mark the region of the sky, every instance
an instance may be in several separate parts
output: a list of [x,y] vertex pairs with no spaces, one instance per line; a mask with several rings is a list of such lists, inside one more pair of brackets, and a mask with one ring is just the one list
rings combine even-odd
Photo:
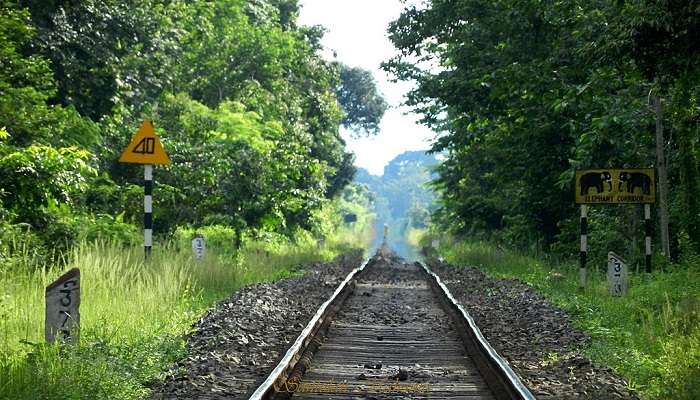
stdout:
[[370,70],[373,74],[379,89],[390,105],[380,125],[380,133],[374,137],[357,139],[352,139],[347,131],[342,132],[349,148],[356,156],[356,166],[368,169],[371,174],[381,175],[386,164],[399,154],[411,150],[427,150],[434,135],[430,129],[418,123],[418,116],[410,113],[410,108],[399,106],[404,101],[403,96],[413,85],[405,82],[395,83],[390,82],[390,76],[380,69],[380,64],[397,53],[387,36],[388,24],[399,16],[404,6],[399,0],[301,0],[301,9],[299,23],[303,25],[322,25],[328,30],[322,42],[325,48],[324,57],[330,60],[334,59],[350,66]]

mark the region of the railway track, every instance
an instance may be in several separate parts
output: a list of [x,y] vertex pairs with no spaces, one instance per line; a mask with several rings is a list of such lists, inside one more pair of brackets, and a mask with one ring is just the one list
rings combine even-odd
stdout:
[[288,398],[308,399],[391,399],[396,398],[429,399],[534,399],[532,395],[501,357],[490,347],[468,314],[455,300],[436,275],[419,263],[407,264],[383,248],[371,259],[350,273],[333,294],[321,307],[273,371],[249,398],[256,400]]

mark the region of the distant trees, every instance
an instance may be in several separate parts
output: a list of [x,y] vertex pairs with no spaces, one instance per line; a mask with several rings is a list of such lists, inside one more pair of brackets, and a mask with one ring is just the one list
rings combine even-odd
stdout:
[[[671,130],[663,147],[669,152],[671,191],[671,213],[675,249],[697,249],[700,238],[695,232],[697,187],[698,99],[700,79],[697,2],[524,1],[434,0],[425,8],[408,7],[390,27],[390,38],[402,53],[383,66],[400,79],[417,81],[417,88],[409,94],[407,103],[422,115],[424,123],[443,133],[432,148],[445,154],[435,185],[440,193],[442,207],[437,215],[444,225],[463,233],[494,235],[514,245],[524,246],[536,241],[547,248],[574,254],[577,220],[573,199],[573,174],[576,169],[609,166],[653,166],[655,162],[654,115],[649,105],[651,91],[665,98]],[[592,229],[601,229],[601,254],[611,244],[636,235],[627,223],[596,224]],[[599,216],[609,221],[639,221],[638,209],[610,207],[593,209],[592,222]],[[416,64],[415,60],[427,61],[420,65],[439,65],[429,69]]]
[[[384,169],[384,174],[380,176],[370,175],[365,169],[360,169],[355,180],[359,183],[366,185],[375,194],[374,209],[377,216],[376,223],[376,231],[381,232],[384,224],[388,224],[390,228],[390,243],[392,247],[406,255],[411,254],[405,235],[408,228],[423,228],[428,224],[434,201],[434,193],[427,185],[433,177],[431,170],[438,162],[434,155],[427,154],[421,151],[407,151],[394,158]],[[378,234],[376,240],[382,240],[381,234]]]

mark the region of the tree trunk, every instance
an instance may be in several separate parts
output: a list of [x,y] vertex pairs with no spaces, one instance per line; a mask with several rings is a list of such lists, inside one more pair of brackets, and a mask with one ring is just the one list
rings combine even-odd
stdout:
[[670,251],[669,226],[668,201],[668,184],[666,160],[664,148],[663,125],[663,112],[661,99],[658,95],[654,97],[654,109],[656,116],[656,142],[657,164],[657,169],[659,177],[659,204],[660,224],[662,251],[668,260],[671,256]]
[[674,117],[674,126],[676,133],[678,148],[678,164],[680,179],[679,191],[682,206],[680,223],[688,237],[693,252],[700,253],[700,200],[697,195],[700,191],[700,183],[698,175],[697,160],[694,150],[696,140],[695,136],[694,106],[692,86],[687,80],[680,80],[675,89],[673,103],[675,108]]
[[692,136],[694,132],[688,121],[679,121],[678,144],[679,162],[682,191],[683,216],[682,223],[688,236],[693,251],[700,254],[700,203],[697,196],[700,191],[700,186],[698,178],[697,160],[694,153],[694,145]]

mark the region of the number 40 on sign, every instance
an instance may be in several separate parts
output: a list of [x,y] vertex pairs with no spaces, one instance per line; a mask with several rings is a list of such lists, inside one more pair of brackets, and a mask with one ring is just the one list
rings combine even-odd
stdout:
[[158,137],[155,133],[154,127],[150,121],[145,120],[122,154],[119,161],[123,163],[133,163],[151,165],[165,165],[170,164],[170,160],[163,147]]

